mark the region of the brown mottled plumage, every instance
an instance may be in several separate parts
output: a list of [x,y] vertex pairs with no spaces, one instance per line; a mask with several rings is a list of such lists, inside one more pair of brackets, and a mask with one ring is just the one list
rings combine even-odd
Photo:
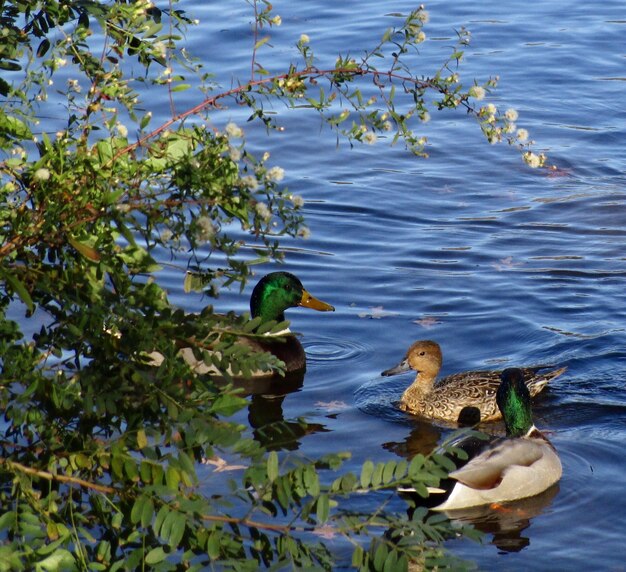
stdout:
[[[429,418],[457,422],[465,416],[471,417],[472,410],[480,413],[480,421],[494,421],[501,418],[501,414],[497,406],[495,397],[500,381],[501,371],[471,371],[452,374],[440,380],[436,379],[442,364],[442,355],[440,347],[435,341],[423,340],[414,343],[409,349],[404,359],[395,367],[385,371],[381,375],[390,376],[410,370],[416,371],[417,375],[413,383],[402,395],[399,406],[402,410]],[[531,396],[537,395],[549,381],[562,374],[566,367],[540,373],[546,366],[520,368]]]

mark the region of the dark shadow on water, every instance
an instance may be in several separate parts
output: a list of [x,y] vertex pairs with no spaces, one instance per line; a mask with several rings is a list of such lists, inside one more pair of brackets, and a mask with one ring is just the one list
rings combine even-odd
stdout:
[[501,424],[492,422],[479,425],[480,412],[477,408],[468,406],[462,410],[457,423],[439,422],[435,424],[428,420],[412,415],[412,429],[403,442],[388,442],[381,444],[384,449],[393,452],[403,458],[410,459],[417,454],[427,455],[437,448],[444,436],[448,436],[452,432],[467,428],[475,428],[480,431],[491,434],[502,434]]
[[248,420],[253,432],[254,439],[261,445],[269,450],[297,450],[300,445],[300,438],[310,434],[328,431],[323,424],[309,423],[301,419],[285,420],[283,412],[283,403],[288,394],[297,392],[303,387],[304,373],[284,377],[256,380],[243,380],[235,382],[236,387],[241,387],[250,398],[248,409]]
[[427,455],[437,447],[442,435],[442,430],[433,424],[423,421],[418,420],[414,424],[413,428],[403,442],[387,442],[382,444],[383,448],[394,453],[403,458],[410,459],[418,454]]

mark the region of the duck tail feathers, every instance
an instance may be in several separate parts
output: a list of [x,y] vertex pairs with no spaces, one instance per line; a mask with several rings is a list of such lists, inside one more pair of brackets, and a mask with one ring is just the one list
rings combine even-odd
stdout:
[[556,367],[553,365],[542,365],[530,368],[532,373],[527,378],[526,382],[532,397],[542,391],[549,382],[561,375],[567,370],[566,366],[551,370],[544,373],[541,371],[543,370]]

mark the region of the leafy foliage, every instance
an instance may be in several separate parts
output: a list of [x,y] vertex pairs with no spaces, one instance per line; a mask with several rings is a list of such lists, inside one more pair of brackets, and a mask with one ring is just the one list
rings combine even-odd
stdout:
[[[236,340],[283,327],[232,314],[220,316],[209,306],[198,316],[189,316],[172,306],[158,280],[159,263],[184,257],[189,271],[184,285],[216,296],[223,285],[244,284],[254,263],[282,258],[278,238],[307,234],[300,211],[301,201],[280,185],[282,170],[247,151],[243,130],[231,123],[220,129],[185,120],[194,115],[211,123],[227,100],[249,107],[251,119],[276,127],[262,105],[268,100],[317,110],[330,127],[353,142],[374,143],[377,133],[388,132],[416,155],[426,155],[427,140],[412,129],[428,119],[429,109],[460,108],[472,114],[491,143],[504,138],[517,145],[529,164],[544,164],[514,127],[515,114],[475,105],[496,81],[464,88],[456,70],[470,36],[461,29],[457,47],[433,78],[416,78],[405,59],[424,39],[425,9],[410,13],[360,60],[340,56],[332,69],[318,68],[307,36],[297,42],[302,59],[283,73],[271,74],[257,58],[267,42],[260,32],[281,24],[268,2],[251,2],[255,15],[252,79],[223,92],[182,48],[184,29],[194,22],[173,4],[163,11],[148,1],[99,3],[50,0],[44,3],[4,2],[1,15],[0,80],[0,405],[4,414],[4,436],[0,444],[0,569],[199,569],[210,566],[243,570],[264,566],[331,569],[337,556],[319,539],[342,537],[352,548],[352,566],[366,570],[403,570],[414,560],[431,569],[452,563],[440,543],[451,534],[473,534],[419,508],[409,520],[387,507],[398,485],[412,483],[421,495],[447,473],[445,458],[416,456],[411,462],[364,463],[360,475],[340,471],[345,454],[311,461],[267,450],[231,417],[248,403],[236,388],[210,376],[195,376],[178,350],[190,346],[196,357],[215,367],[225,378],[259,369],[281,371],[282,363],[269,354],[255,354]],[[206,95],[203,101],[166,122],[150,130],[151,112],[144,112],[146,83],[171,101],[194,82]],[[68,112],[61,123],[41,133],[40,119],[61,100]],[[377,508],[355,513],[346,499],[366,491]],[[237,463],[244,469],[241,480],[219,478]],[[63,88],[50,89],[59,74],[67,78]],[[128,75],[131,66],[139,66],[144,75]],[[206,480],[216,481],[209,495]],[[154,351],[163,358],[155,368]]]

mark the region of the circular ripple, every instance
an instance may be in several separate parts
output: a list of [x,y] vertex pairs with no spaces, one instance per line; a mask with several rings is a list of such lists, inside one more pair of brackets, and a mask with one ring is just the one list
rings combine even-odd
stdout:
[[333,362],[349,360],[358,360],[371,353],[371,348],[361,343],[342,339],[330,338],[313,338],[302,342],[306,352],[308,362]]
[[397,404],[402,394],[403,388],[398,384],[391,382],[386,378],[378,377],[370,380],[355,390],[355,401],[357,408],[365,413],[382,419],[386,419],[392,421],[406,421],[407,415],[398,409]]

